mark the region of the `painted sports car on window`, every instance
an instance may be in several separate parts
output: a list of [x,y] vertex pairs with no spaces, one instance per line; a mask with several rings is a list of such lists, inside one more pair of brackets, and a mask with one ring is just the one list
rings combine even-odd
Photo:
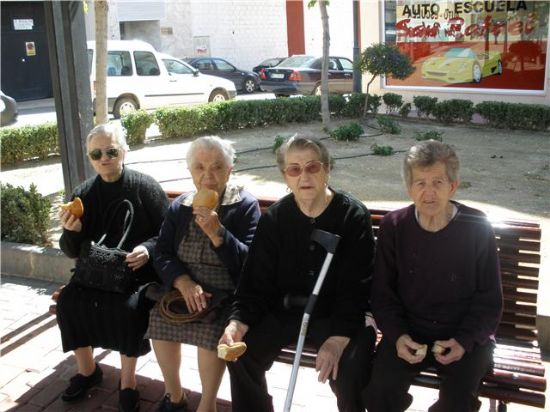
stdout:
[[422,77],[425,79],[431,79],[440,80],[449,83],[459,83],[472,82],[479,83],[485,77],[497,74],[502,74],[501,52],[483,52],[478,54],[473,50],[469,48],[451,48],[442,56],[435,56],[425,60],[422,65]]

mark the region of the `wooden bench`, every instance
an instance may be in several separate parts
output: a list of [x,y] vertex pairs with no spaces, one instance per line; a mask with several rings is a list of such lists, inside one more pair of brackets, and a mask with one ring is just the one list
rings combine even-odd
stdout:
[[[537,341],[537,329],[536,325],[538,282],[540,265],[541,231],[539,224],[530,222],[511,220],[506,220],[493,223],[500,258],[504,300],[503,316],[497,331],[497,346],[494,353],[494,369],[484,377],[480,389],[480,395],[491,399],[492,407],[498,400],[498,412],[506,412],[506,403],[516,403],[541,408],[545,408],[545,396],[546,386],[545,371]],[[440,380],[435,372],[428,370],[418,375],[414,381],[414,385],[438,389]],[[301,366],[315,367],[316,349],[306,346],[301,359]],[[390,210],[370,209],[374,233],[376,237],[381,218]],[[294,347],[286,347],[276,359],[281,362],[292,364],[294,357]],[[273,198],[259,198],[260,206],[263,211],[277,200]],[[167,191],[168,197],[172,200],[182,192]],[[55,308],[52,304],[51,312],[55,312]]]

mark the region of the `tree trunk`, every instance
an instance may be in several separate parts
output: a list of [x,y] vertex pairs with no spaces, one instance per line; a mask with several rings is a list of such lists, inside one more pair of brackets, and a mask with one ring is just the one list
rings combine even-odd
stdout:
[[100,124],[107,123],[108,119],[107,94],[107,48],[108,10],[109,8],[107,0],[94,0],[95,22],[95,30],[96,40],[95,54],[96,52],[95,100],[96,124]]
[[368,114],[368,109],[369,91],[370,85],[374,80],[376,76],[373,76],[369,82],[367,83],[365,101],[363,111],[363,117],[365,117],[366,118]]
[[329,62],[330,32],[329,34],[329,19],[327,11],[327,5],[328,1],[324,0],[320,0],[319,4],[321,15],[323,31],[323,55],[322,62],[321,85],[321,106],[322,122],[324,127],[329,127],[330,121],[329,96],[328,74]]

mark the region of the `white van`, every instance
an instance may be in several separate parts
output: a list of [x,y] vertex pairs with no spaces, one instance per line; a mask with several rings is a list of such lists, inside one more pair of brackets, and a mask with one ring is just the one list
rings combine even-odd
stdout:
[[[234,98],[237,94],[234,83],[220,77],[205,75],[183,62],[177,61],[177,69],[173,69],[175,63],[171,61],[176,59],[166,55],[162,55],[155,50],[152,45],[142,41],[116,40],[108,40],[107,70],[107,89],[108,109],[117,119],[122,114],[139,109],[151,109],[175,105],[190,105],[215,101],[222,101]],[[88,41],[88,58],[93,96],[95,100],[95,41]]]

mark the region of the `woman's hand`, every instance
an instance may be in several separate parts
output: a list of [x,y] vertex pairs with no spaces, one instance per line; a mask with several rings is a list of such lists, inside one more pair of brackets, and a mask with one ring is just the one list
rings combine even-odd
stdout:
[[82,228],[82,224],[80,219],[75,217],[69,210],[60,210],[58,215],[61,223],[62,227],[67,230],[77,232],[81,232]]
[[146,247],[142,245],[139,245],[134,248],[132,252],[127,255],[125,260],[130,268],[135,271],[143,266],[148,262],[149,258],[149,253]]
[[217,213],[213,210],[207,208],[203,206],[199,207],[193,207],[193,213],[195,216],[195,221],[198,225],[203,231],[210,239],[215,248],[221,245],[224,239],[219,235],[220,230],[222,226]]
[[225,344],[229,346],[233,345],[236,342],[241,342],[243,339],[249,328],[247,325],[237,320],[231,320],[225,329],[224,333],[221,337],[218,344]]
[[208,299],[212,296],[210,293],[203,291],[202,287],[191,279],[188,275],[180,275],[174,282],[174,287],[178,289],[185,301],[188,309],[190,313],[200,312],[208,306]]
[[453,338],[442,341],[435,341],[434,343],[444,348],[446,350],[441,354],[434,354],[435,360],[442,364],[447,365],[457,361],[461,359],[465,353],[465,349]]
[[330,376],[334,381],[337,377],[339,361],[344,350],[350,340],[350,338],[342,336],[331,336],[323,343],[318,352],[316,359],[316,364],[315,369],[319,372],[318,381],[324,383]]
[[416,342],[407,334],[402,334],[396,342],[396,349],[398,357],[402,358],[402,359],[411,364],[416,364],[421,362],[425,357],[427,353],[420,354],[416,354],[417,350],[422,348],[424,345]]

